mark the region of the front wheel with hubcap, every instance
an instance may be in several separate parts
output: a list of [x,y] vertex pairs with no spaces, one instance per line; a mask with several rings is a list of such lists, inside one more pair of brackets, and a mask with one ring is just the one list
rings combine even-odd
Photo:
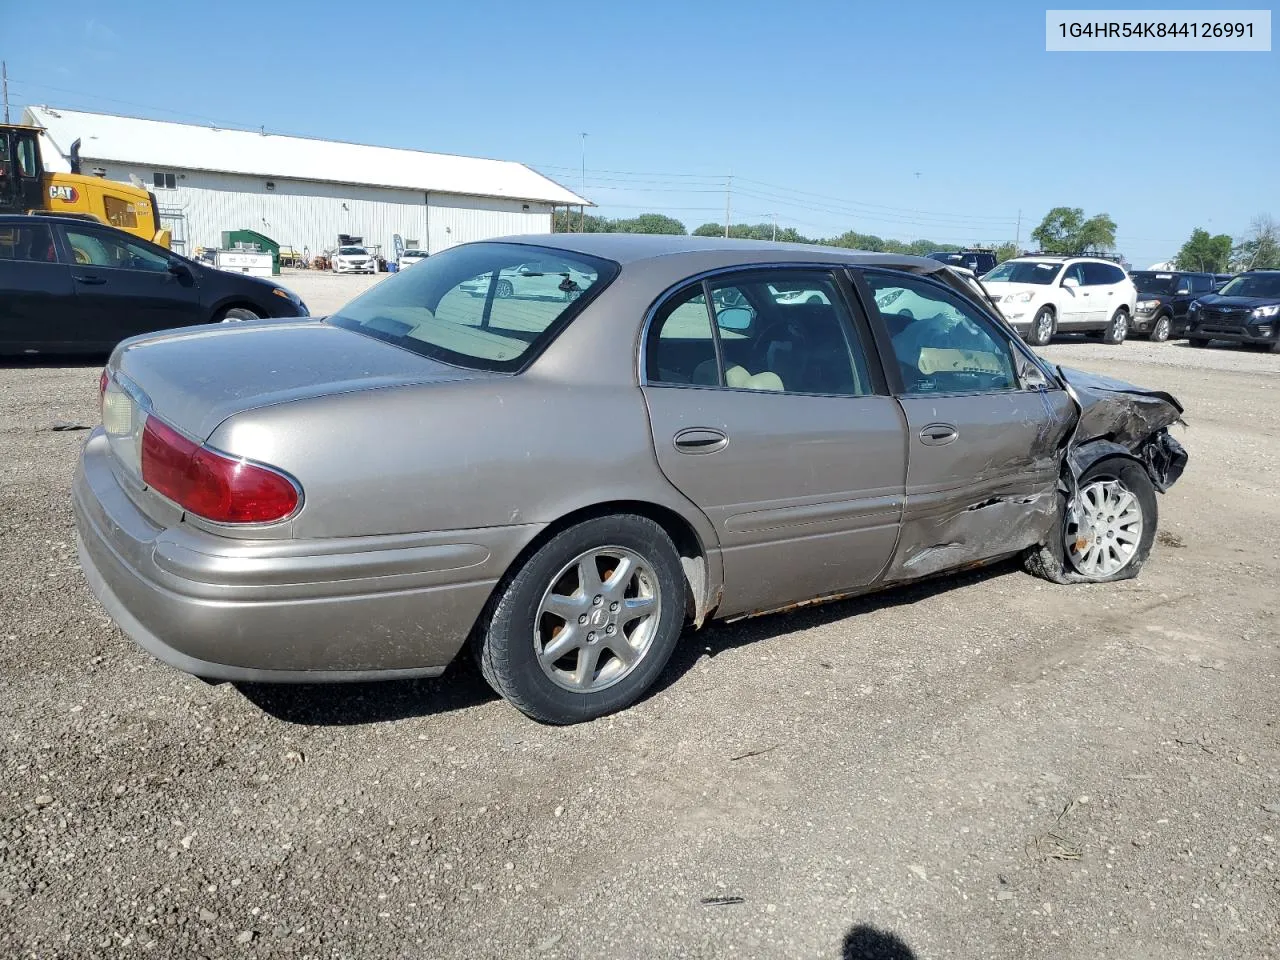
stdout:
[[495,286],[495,297],[502,299],[512,298],[514,290],[511,281],[504,279],[500,279]]
[[528,716],[546,723],[565,724],[593,719],[624,708],[635,702],[657,679],[675,647],[685,619],[687,589],[678,554],[668,534],[655,522],[639,515],[614,515],[587,520],[558,534],[532,554],[515,575],[499,589],[481,639],[481,670],[492,687]]
[[1042,306],[1034,317],[1027,337],[1027,342],[1032,345],[1043,346],[1049,343],[1054,333],[1056,325],[1056,319],[1052,308],[1048,306]]
[[1167,316],[1163,316],[1158,318],[1148,338],[1154,342],[1164,342],[1169,339],[1171,331],[1171,319]]
[[1152,547],[1158,518],[1154,487],[1144,468],[1131,460],[1113,458],[1094,465],[1080,477],[1077,500],[1067,505],[1062,531],[1062,552],[1067,565],[1078,577],[1095,582],[1114,581],[1136,576]]
[[1105,343],[1115,345],[1123,343],[1127,336],[1129,325],[1129,319],[1128,312],[1123,308],[1118,308],[1112,316],[1109,324],[1104,333],[1102,338]]

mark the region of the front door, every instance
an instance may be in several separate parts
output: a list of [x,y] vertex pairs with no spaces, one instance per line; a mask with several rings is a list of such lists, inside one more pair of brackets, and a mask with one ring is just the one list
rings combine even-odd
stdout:
[[101,349],[109,349],[125,338],[144,333],[203,322],[198,292],[192,272],[183,269],[171,271],[168,251],[109,228],[77,223],[61,226],[72,263],[71,273],[76,290],[79,337]]
[[976,307],[934,281],[891,271],[867,271],[864,276],[870,298],[878,302],[912,303],[913,319],[905,325],[882,327],[898,366],[900,402],[906,417],[909,451],[902,533],[887,580],[906,580],[1003,556],[1040,542],[1054,521],[1059,468],[1058,450],[1075,417],[1073,404],[1062,390],[1024,389],[1018,365],[1025,360],[1002,331]]
[[[1058,328],[1068,330],[1082,327],[1092,322],[1095,312],[1092,303],[1092,291],[1086,286],[1083,264],[1075,263],[1066,267],[1057,281],[1060,288]],[[1067,280],[1074,281],[1068,285]]]
[[[867,361],[865,321],[855,324],[847,302],[828,271],[767,269],[695,283],[669,298],[655,316],[646,337],[644,386],[658,462],[668,479],[707,515],[719,536],[726,588],[718,612],[725,617],[857,589],[874,581],[884,570],[896,542],[907,459],[902,412],[884,389],[882,374]],[[818,291],[817,302],[799,302],[796,291]]]
[[67,336],[76,304],[69,265],[58,261],[52,229],[47,223],[23,218],[11,219],[0,225],[0,353],[54,352],[68,348]]

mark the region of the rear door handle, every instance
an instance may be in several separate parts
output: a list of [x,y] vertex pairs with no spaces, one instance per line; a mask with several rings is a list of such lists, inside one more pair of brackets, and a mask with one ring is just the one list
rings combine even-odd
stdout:
[[704,454],[716,452],[724,448],[728,442],[728,435],[719,429],[696,427],[682,430],[677,433],[673,439],[674,446],[680,452],[688,454]]
[[101,285],[106,283],[106,279],[95,275],[74,275],[74,279],[78,282],[87,285]]
[[956,425],[944,423],[933,423],[922,428],[919,433],[920,440],[927,445],[945,445],[957,439],[959,434]]

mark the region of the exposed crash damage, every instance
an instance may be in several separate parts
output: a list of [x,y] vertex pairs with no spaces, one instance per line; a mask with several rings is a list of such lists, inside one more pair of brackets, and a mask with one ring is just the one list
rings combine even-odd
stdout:
[[1030,572],[1056,583],[1094,582],[1136,576],[1146,559],[1155,531],[1157,512],[1154,494],[1142,508],[1145,524],[1140,530],[1136,556],[1114,576],[1084,574],[1069,555],[1082,556],[1097,537],[1107,535],[1097,524],[1089,525],[1089,490],[1093,485],[1105,489],[1105,477],[1116,473],[1118,479],[1130,478],[1127,487],[1135,487],[1134,476],[1140,469],[1156,492],[1164,492],[1180,478],[1189,457],[1180,443],[1168,432],[1171,425],[1184,424],[1182,405],[1168,392],[1146,389],[1112,378],[1060,366],[1055,371],[1080,412],[1066,444],[1054,519],[1042,543],[1026,555],[1026,567]]

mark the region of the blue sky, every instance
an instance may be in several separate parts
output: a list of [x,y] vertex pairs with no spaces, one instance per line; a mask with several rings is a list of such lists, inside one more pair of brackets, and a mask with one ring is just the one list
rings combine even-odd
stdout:
[[733,220],[776,220],[815,237],[851,229],[888,236],[962,242],[1013,240],[1020,210],[1022,239],[1055,204],[1108,213],[1118,222],[1119,247],[1138,267],[1173,254],[1195,226],[1239,236],[1256,214],[1280,212],[1280,53],[1045,53],[1044,4],[661,0],[641,2],[486,2],[222,4],[216,20],[207,4],[80,3],[60,0],[57,42],[30,43],[24,32],[0,38],[15,106],[35,103],[256,129],[524,161],[578,190],[585,131],[588,196],[610,217],[659,210],[694,225],[724,218],[725,178],[733,175]]

